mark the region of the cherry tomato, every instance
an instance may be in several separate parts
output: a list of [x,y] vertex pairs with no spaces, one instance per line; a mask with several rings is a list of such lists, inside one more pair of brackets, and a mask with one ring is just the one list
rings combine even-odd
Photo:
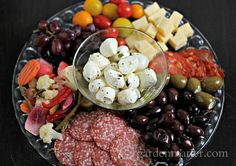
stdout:
[[132,8],[133,12],[132,16],[134,19],[138,19],[142,17],[143,15],[144,17],[144,11],[142,6],[138,4],[134,4],[133,6],[132,4]]
[[110,2],[118,5],[122,3],[125,3],[127,1],[125,0],[110,0]]
[[86,28],[87,25],[93,23],[93,19],[90,13],[86,11],[82,11],[78,12],[73,16],[73,20],[72,21],[74,25],[80,25],[81,27]]
[[117,11],[118,15],[121,17],[128,18],[132,16],[133,12],[131,5],[127,3],[123,3],[119,5]]
[[118,38],[116,39],[118,43],[118,46],[126,45],[126,43],[125,39],[121,38]]
[[104,5],[102,13],[103,15],[112,20],[116,20],[114,19],[118,18],[117,10],[118,6],[116,4],[112,3],[106,3],[108,4]]
[[94,19],[94,23],[97,28],[104,29],[111,27],[112,23],[111,20],[104,16],[100,15],[98,17],[97,15]]
[[103,6],[100,0],[86,0],[84,4],[84,10],[88,11],[92,16],[96,16],[102,13],[102,10]]
[[109,28],[105,30],[104,33],[104,37],[109,38],[117,38],[119,33],[119,30],[116,28]]

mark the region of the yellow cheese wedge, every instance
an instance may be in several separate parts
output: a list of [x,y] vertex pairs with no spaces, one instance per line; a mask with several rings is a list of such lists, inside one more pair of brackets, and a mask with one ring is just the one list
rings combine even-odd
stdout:
[[154,39],[157,33],[157,30],[155,26],[151,23],[150,22],[146,31],[146,33],[152,37]]
[[148,6],[144,11],[145,15],[148,17],[157,12],[160,10],[160,7],[157,2],[152,3],[154,4]]
[[158,32],[156,36],[156,38],[159,42],[160,41],[164,43],[167,43],[170,38],[174,36],[173,35],[172,33],[167,34],[169,35],[164,36]]
[[145,32],[147,28],[149,23],[148,22],[146,16],[144,16],[132,22],[134,26],[134,28],[142,31]]
[[167,51],[168,49],[167,45],[164,43],[159,41],[157,42],[163,51]]
[[180,32],[177,32],[174,37],[170,38],[169,43],[175,50],[178,50],[187,44],[187,38],[184,33]]
[[150,60],[152,60],[155,55],[156,57],[156,55],[158,52],[157,48],[156,50],[155,48],[151,43],[146,40],[142,40],[140,41],[136,41],[135,43],[135,47],[139,52],[143,54]]
[[138,33],[140,32],[132,31],[134,32],[125,39],[127,44],[130,49],[135,49],[135,44],[136,42],[141,40],[145,40],[151,43],[153,43],[156,41],[154,40],[148,36],[146,35],[148,34],[142,33]]
[[183,17],[183,15],[176,11],[174,11],[170,17],[171,22],[172,22],[175,28],[174,31],[176,31]]
[[149,17],[148,16],[148,20],[152,23],[157,27],[165,16],[167,12],[166,11],[164,8],[161,8],[159,11],[153,14]]
[[193,36],[194,32],[192,28],[189,23],[185,23],[185,24],[179,27],[177,31],[177,32],[181,32],[182,33],[187,37],[189,38],[189,37]]
[[160,34],[165,37],[167,36],[174,31],[174,28],[175,30],[173,23],[169,20],[171,19],[166,18],[163,18],[161,22],[157,28],[159,34]]

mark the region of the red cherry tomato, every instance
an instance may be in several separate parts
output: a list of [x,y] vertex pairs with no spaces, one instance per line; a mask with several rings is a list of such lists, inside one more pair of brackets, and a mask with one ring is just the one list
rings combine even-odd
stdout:
[[94,22],[95,26],[101,29],[105,29],[111,27],[112,23],[111,20],[104,16],[100,15],[95,17],[94,18]]
[[119,30],[116,28],[109,28],[105,30],[104,33],[104,37],[109,38],[117,38],[119,33]]
[[110,0],[110,2],[118,5],[122,3],[125,3],[127,1],[123,0]]
[[118,46],[126,45],[126,43],[125,39],[121,38],[118,38],[116,39],[118,43]]
[[123,3],[119,5],[117,11],[118,15],[121,17],[128,18],[132,16],[133,12],[131,5],[127,3]]

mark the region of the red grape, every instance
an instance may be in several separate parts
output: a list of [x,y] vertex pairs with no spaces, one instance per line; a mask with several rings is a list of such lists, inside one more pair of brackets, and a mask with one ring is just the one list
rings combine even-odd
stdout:
[[60,39],[53,39],[52,44],[51,42],[52,46],[51,44],[51,50],[54,55],[61,55],[63,53],[64,49],[63,43],[62,43]]
[[59,22],[54,20],[55,21],[50,22],[49,24],[49,28],[52,33],[57,33],[61,31],[61,26]]
[[38,47],[43,47],[47,45],[49,43],[50,39],[47,35],[43,34],[40,35],[35,37],[34,40],[34,44]]
[[75,26],[74,29],[75,34],[77,37],[81,37],[80,36],[82,32],[82,27],[80,26]]
[[38,29],[43,32],[45,32],[48,28],[48,22],[45,20],[41,20],[38,24]]

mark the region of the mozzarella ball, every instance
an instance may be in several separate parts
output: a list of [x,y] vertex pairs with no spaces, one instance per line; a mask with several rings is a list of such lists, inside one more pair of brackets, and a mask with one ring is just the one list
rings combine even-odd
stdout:
[[103,56],[99,53],[94,53],[92,54],[91,54],[88,61],[91,61],[98,65],[98,66],[100,69],[101,70],[102,70],[107,66],[111,63],[110,62],[107,58]]
[[122,105],[134,104],[138,99],[139,96],[138,95],[136,90],[134,89],[128,88],[130,89],[127,89],[123,90],[118,93],[117,98],[118,102]]
[[149,63],[149,61],[147,57],[140,53],[133,53],[132,56],[136,57],[138,60],[138,66],[137,71],[141,71],[147,68]]
[[116,71],[119,71],[119,68],[117,63],[114,62],[110,64],[104,69],[104,72],[108,70],[108,69],[112,69]]
[[106,86],[105,80],[103,79],[98,79],[91,81],[89,84],[89,90],[90,92],[95,93],[100,89],[101,89],[101,88]]
[[137,58],[133,56],[129,56],[121,58],[118,64],[120,72],[123,74],[129,74],[134,72],[138,67],[138,65],[139,63]]
[[112,69],[109,69],[104,71],[104,76],[106,81],[108,85],[114,88],[118,88],[116,89],[123,88],[125,85],[125,81],[123,75],[119,72],[116,71]]
[[111,61],[115,61],[115,62],[120,60],[121,58],[126,57],[130,55],[129,48],[126,46],[120,46],[119,48],[118,46],[117,54],[116,55],[111,57],[110,59]]
[[98,66],[98,65],[91,61],[88,61],[84,67],[83,70],[83,76],[85,80],[89,82],[96,79],[97,78],[101,76],[101,71]]
[[105,104],[112,104],[114,102],[116,95],[116,93],[114,89],[110,87],[102,87],[96,94],[96,99],[101,102]]
[[109,38],[104,41],[103,42],[100,47],[100,52],[103,56],[108,57],[115,56],[113,55],[117,54],[118,44],[117,40],[113,38]]
[[140,83],[139,82],[139,78],[136,74],[132,73],[127,75],[126,76],[125,78],[127,86],[129,88],[138,88]]
[[150,87],[156,84],[157,82],[157,77],[155,72],[151,69],[146,69],[136,74],[139,76],[140,82],[140,89],[142,90]]

